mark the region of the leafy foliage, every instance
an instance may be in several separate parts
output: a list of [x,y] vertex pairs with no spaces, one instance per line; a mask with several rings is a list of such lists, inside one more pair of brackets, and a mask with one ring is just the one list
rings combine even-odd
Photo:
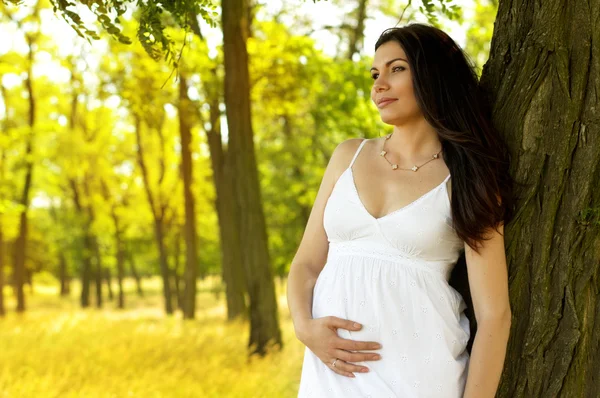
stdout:
[[[61,16],[74,30],[81,37],[87,39],[100,40],[99,33],[87,24],[81,16],[82,7],[88,9],[95,17],[97,22],[105,32],[120,42],[126,44],[131,44],[131,38],[123,32],[121,19],[127,11],[137,10],[139,17],[139,24],[136,36],[148,54],[155,60],[163,58],[170,63],[176,64],[174,42],[166,32],[166,27],[170,25],[176,25],[186,30],[192,29],[197,23],[196,19],[199,14],[212,28],[217,25],[217,5],[211,0],[163,0],[159,1],[149,0],[50,0],[55,13]],[[22,4],[21,0],[1,0],[5,3]]]

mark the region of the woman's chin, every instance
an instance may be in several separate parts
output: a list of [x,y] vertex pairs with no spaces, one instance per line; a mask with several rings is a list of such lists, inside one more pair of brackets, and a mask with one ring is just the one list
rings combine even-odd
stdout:
[[384,113],[380,113],[380,115],[382,122],[383,122],[390,125],[396,125],[399,119],[401,119],[394,115],[388,115]]

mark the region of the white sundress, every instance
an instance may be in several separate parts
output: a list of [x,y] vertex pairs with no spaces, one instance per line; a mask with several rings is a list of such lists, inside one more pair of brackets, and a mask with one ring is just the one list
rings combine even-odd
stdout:
[[464,311],[466,305],[461,295],[447,283],[464,244],[451,225],[450,205],[446,184],[450,175],[440,184],[407,206],[379,218],[372,217],[361,202],[354,181],[352,166],[366,141],[362,141],[349,166],[338,179],[326,204],[323,222],[330,243],[327,261],[314,286],[312,312],[313,318],[334,316],[361,323],[363,327],[358,331],[338,330],[339,337],[360,341],[372,341],[381,343],[382,349],[365,352],[379,352],[382,358],[374,361],[356,362],[371,369],[368,373],[355,372],[355,379],[336,374],[306,347],[298,396],[302,398],[313,397],[328,397],[415,398],[419,397],[462,398],[468,370],[469,356],[466,348],[470,335],[469,323]]

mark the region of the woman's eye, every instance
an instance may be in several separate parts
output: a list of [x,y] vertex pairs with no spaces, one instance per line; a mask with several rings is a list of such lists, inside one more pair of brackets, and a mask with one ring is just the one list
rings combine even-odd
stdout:
[[[392,72],[395,72],[397,70],[404,70],[406,69],[402,66],[396,66],[392,68]],[[375,73],[371,75],[372,79],[375,80],[377,79],[379,75],[378,73]]]

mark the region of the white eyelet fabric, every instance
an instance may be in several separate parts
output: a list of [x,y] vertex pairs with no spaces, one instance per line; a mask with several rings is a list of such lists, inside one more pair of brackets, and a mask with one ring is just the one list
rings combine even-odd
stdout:
[[466,306],[461,295],[448,284],[448,278],[464,245],[452,227],[449,201],[446,186],[449,176],[439,185],[408,205],[383,217],[375,218],[366,210],[359,197],[352,173],[352,166],[366,139],[361,144],[348,168],[339,178],[326,205],[323,222],[329,241],[329,251],[327,261],[316,282],[313,292],[312,318],[334,316],[361,323],[364,327],[359,331],[337,330],[339,337],[361,341],[374,341],[382,344],[382,349],[374,351],[381,354],[383,359],[356,363],[370,368],[368,373],[355,373],[355,378],[337,375],[306,347],[298,397],[336,397],[419,398],[423,397],[456,398],[462,397],[468,369],[469,357],[466,346],[470,336],[469,323],[463,312]]

